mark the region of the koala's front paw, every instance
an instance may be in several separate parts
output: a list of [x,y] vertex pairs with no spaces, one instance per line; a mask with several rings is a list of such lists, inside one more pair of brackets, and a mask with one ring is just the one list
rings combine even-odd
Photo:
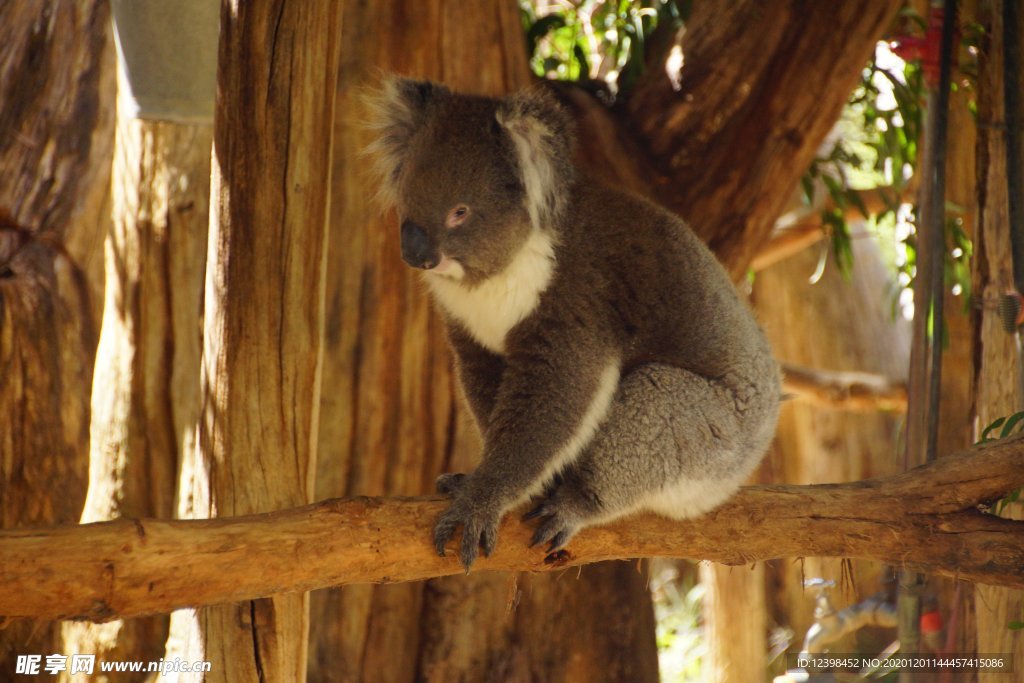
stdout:
[[434,535],[435,548],[440,556],[445,557],[445,545],[454,535],[457,528],[462,525],[462,537],[459,555],[459,559],[468,572],[481,548],[485,557],[492,553],[496,544],[498,528],[501,515],[497,508],[482,501],[473,499],[463,487],[455,496],[451,506],[442,514],[435,526]]
[[589,525],[599,509],[599,504],[574,485],[563,484],[543,500],[539,505],[524,516],[524,520],[540,519],[541,520],[531,540],[531,547],[548,542],[547,552],[550,553],[564,547],[580,530]]

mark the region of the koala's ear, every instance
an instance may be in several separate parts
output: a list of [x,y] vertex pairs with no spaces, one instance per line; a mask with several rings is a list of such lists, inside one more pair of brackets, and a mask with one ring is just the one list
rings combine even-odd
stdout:
[[511,95],[501,101],[496,114],[497,120],[509,134],[514,144],[521,179],[526,195],[526,207],[534,226],[541,229],[553,228],[567,203],[569,190],[573,177],[572,151],[574,131],[572,117],[545,87],[535,86]]
[[374,132],[375,138],[363,151],[373,160],[373,169],[378,186],[378,198],[387,206],[394,205],[397,195],[397,183],[411,140],[428,118],[431,107],[435,102],[450,95],[450,90],[438,84],[394,76],[388,76],[383,80],[380,88],[363,96],[367,114],[366,128]]

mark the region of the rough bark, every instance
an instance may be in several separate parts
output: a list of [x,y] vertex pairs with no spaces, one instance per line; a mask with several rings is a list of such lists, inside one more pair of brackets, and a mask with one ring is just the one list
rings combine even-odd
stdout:
[[[10,616],[65,617],[99,620],[304,591],[327,585],[412,581],[463,573],[455,556],[439,557],[425,540],[445,500],[354,498],[328,501],[298,508],[223,519],[189,520],[117,520],[89,525],[0,531],[0,612]],[[977,447],[906,473],[845,484],[746,487],[729,504],[699,519],[679,522],[646,514],[581,532],[566,551],[549,556],[527,544],[533,528],[510,514],[500,528],[502,540],[492,557],[479,560],[479,571],[550,571],[604,560],[640,557],[680,557],[740,565],[773,558],[810,556],[868,558],[977,582],[1024,588],[1024,523],[999,518],[977,508],[1024,484],[1024,435]]]
[[[1003,72],[1003,2],[994,0],[980,5],[981,21],[990,37],[980,71],[978,114],[979,124],[978,156],[979,186],[979,212],[974,264],[974,296],[983,302],[993,302],[1008,289],[1014,288],[1009,237],[1008,197]],[[1016,346],[1020,337],[1008,334],[1002,329],[998,313],[992,305],[984,306],[976,313],[975,326],[976,353],[975,369],[975,426],[980,430],[996,419],[1020,410],[1023,400],[1018,385],[1020,356]],[[974,599],[978,653],[1012,653],[1014,671],[1024,671],[1024,631],[1008,629],[1009,621],[1022,619],[1024,612],[1024,591],[976,585]],[[1016,519],[1024,519],[1024,505],[1015,504],[1006,511]],[[1003,680],[998,674],[979,674],[979,681]],[[1017,74],[1018,92],[1024,84],[1024,74]],[[1024,112],[1018,111],[1016,117],[1019,122]]]
[[0,6],[0,100],[0,178],[0,214],[7,214],[15,223],[65,246],[74,264],[86,273],[93,321],[98,321],[102,303],[103,263],[102,243],[109,217],[109,183],[114,132],[115,59],[108,4],[100,0],[40,3],[33,0],[9,0]]
[[821,142],[833,125],[880,36],[902,3],[898,0],[873,0],[855,3],[821,3],[798,0],[771,2],[747,0],[736,2],[696,2],[680,44],[684,61],[680,71],[670,74],[656,63],[623,104],[621,113],[655,168],[656,198],[690,222],[738,278],[766,238]]
[[[34,234],[0,224],[0,529],[77,523],[85,496],[88,463],[89,409],[87,398],[92,375],[92,356],[96,341],[89,324],[88,294],[84,279],[68,256],[55,245],[38,240]],[[51,623],[14,623],[0,631],[0,671],[13,671],[15,656],[30,651],[59,651],[60,625]]]
[[[228,516],[300,505],[312,499],[319,413],[328,204],[334,89],[338,74],[341,3],[311,3],[293,0],[255,4],[226,0],[222,4],[211,191],[211,219],[205,301],[199,460],[202,469],[194,493],[195,516]],[[208,608],[198,615],[205,658],[213,663],[209,680],[305,680],[308,626],[308,595],[292,594]]]
[[[336,119],[336,145],[329,262],[328,311],[317,492],[319,498],[352,495],[420,495],[433,492],[433,481],[440,472],[472,470],[479,452],[479,439],[455,387],[445,337],[417,276],[399,260],[397,223],[373,205],[359,151],[368,143],[359,96],[361,88],[375,86],[378,69],[438,80],[463,91],[499,95],[530,84],[518,8],[508,0],[466,3],[377,0],[371,3],[346,3]],[[309,679],[336,681],[484,680],[495,671],[507,672],[497,680],[592,680],[591,672],[629,670],[638,683],[657,680],[653,620],[644,575],[616,563],[607,568],[585,567],[579,582],[560,581],[546,575],[517,578],[490,573],[396,586],[352,585],[314,595]],[[509,583],[525,587],[513,611],[506,606]],[[602,630],[598,625],[612,609],[620,613],[615,629]],[[558,604],[572,611],[572,621],[550,606]]]
[[[194,445],[199,406],[200,311],[209,207],[211,126],[140,121],[122,113],[119,117],[113,177],[113,223],[107,238],[105,304],[93,386],[89,490],[81,522],[101,521],[121,517],[172,517],[179,454]],[[115,621],[101,626],[68,625],[64,629],[66,651],[94,653],[99,660],[160,660],[167,633],[167,618]]]
[[[29,0],[12,0],[0,4],[0,181],[0,528],[76,522],[84,499],[88,464],[89,388],[102,288],[102,237],[105,226],[113,126],[114,57],[106,2],[40,3]],[[0,671],[13,671],[14,654],[60,650],[60,625],[38,622],[8,624],[0,630]]]

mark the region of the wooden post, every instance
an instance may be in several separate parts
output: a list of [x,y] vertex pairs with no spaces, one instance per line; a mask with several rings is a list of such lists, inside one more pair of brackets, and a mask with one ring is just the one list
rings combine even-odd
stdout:
[[[158,0],[115,1],[112,5],[118,50],[117,122],[111,183],[112,218],[105,242],[105,280],[102,323],[91,396],[88,493],[80,521],[86,523],[125,517],[171,517],[178,470],[184,454],[194,452],[199,410],[200,318],[206,253],[218,8],[214,0],[178,0],[173,6]],[[165,616],[101,624],[72,623],[63,625],[64,651],[96,654],[97,670],[103,661],[160,660],[169,625]],[[188,86],[203,96],[197,115],[185,116],[184,105],[176,111],[159,110],[135,91],[144,85],[194,109],[196,105],[177,96],[176,87]],[[185,69],[168,56],[176,52],[190,58]],[[140,52],[151,56],[159,49],[160,58],[140,58]]]
[[[197,516],[226,516],[278,509],[309,502],[312,496],[320,396],[326,244],[334,97],[339,57],[341,2],[293,0],[255,3],[223,0],[214,135],[210,233],[206,286],[199,460],[201,472],[194,491]],[[207,681],[292,681],[305,679],[308,624],[308,594],[294,594],[208,608],[198,615],[205,658],[213,663]]]
[[[138,120],[119,110],[113,178],[113,221],[107,238],[105,304],[93,384],[88,497],[80,520],[84,523],[130,516],[172,517],[177,467],[185,451],[193,448],[199,409],[200,310],[207,232],[212,127],[208,124],[185,124]],[[100,660],[160,659],[167,633],[167,618],[153,618],[99,625],[70,624],[63,627],[67,651],[96,654]]]
[[[973,265],[973,294],[977,301],[992,302],[1013,286],[1008,195],[1003,69],[1004,49],[1003,4],[1017,0],[1004,0],[981,5],[981,21],[991,42],[982,51],[986,58],[980,67],[978,112],[979,130],[979,213]],[[1024,399],[1018,390],[1019,357],[1017,347],[1021,338],[1003,331],[998,310],[986,305],[976,314],[975,389],[974,417],[977,431],[997,419],[1021,410]],[[1009,629],[1011,620],[1021,620],[1024,612],[1024,591],[977,584],[974,599],[978,654],[999,653],[1011,655],[1015,673],[1024,671],[1024,631]],[[1024,504],[1008,506],[1003,515],[1024,520]],[[978,678],[979,682],[1006,680],[997,674],[983,673]],[[1016,86],[1020,92],[1022,74],[1018,73]],[[1022,111],[1016,111],[1017,122],[1022,119]]]

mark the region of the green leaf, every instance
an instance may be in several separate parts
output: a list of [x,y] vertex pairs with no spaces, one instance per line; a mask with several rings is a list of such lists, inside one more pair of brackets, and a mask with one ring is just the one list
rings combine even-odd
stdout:
[[822,174],[820,177],[828,190],[831,197],[839,208],[845,209],[847,204],[844,189],[838,180],[827,174]]
[[994,421],[982,431],[979,441],[981,443],[994,439],[994,437],[990,438],[989,434],[1000,427],[1006,420],[1006,417],[1000,417]]
[[1011,620],[1008,624],[1008,629],[1013,630],[1024,630],[1024,621]]
[[999,439],[1008,437],[1012,433],[1014,428],[1024,420],[1024,411],[1021,411],[1010,416],[1006,421],[1000,433]]

